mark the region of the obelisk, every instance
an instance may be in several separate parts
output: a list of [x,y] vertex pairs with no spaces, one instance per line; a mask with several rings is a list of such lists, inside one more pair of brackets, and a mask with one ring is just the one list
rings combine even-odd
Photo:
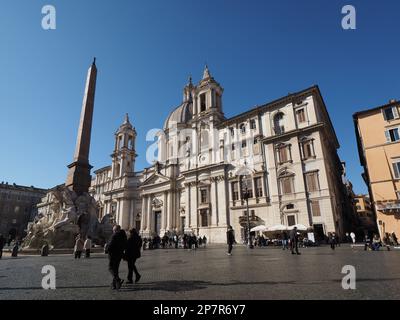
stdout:
[[92,167],[89,163],[89,154],[91,134],[92,122],[94,106],[95,92],[96,85],[97,69],[95,64],[96,58],[94,60],[88,71],[85,90],[82,107],[78,132],[74,157],[73,162],[68,167],[69,169],[65,185],[80,195],[88,191],[90,186],[91,180],[90,171]]

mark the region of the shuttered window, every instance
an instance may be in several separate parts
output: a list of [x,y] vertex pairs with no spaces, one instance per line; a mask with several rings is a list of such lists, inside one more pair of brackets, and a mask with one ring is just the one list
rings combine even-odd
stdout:
[[317,201],[313,200],[311,203],[312,215],[315,216],[321,216],[319,201]]
[[316,172],[310,172],[312,173],[307,173],[305,174],[306,178],[306,183],[307,191],[309,192],[318,191],[319,189],[318,173]]

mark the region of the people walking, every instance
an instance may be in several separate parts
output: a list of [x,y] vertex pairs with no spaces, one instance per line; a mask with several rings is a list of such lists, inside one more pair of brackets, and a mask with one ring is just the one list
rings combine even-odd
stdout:
[[135,264],[137,259],[141,257],[142,240],[140,236],[135,228],[130,230],[130,235],[127,241],[125,253],[125,258],[128,264],[128,269],[127,284],[133,284],[133,273],[135,273],[135,284],[140,280],[141,276],[138,271]]
[[18,241],[15,241],[15,243],[12,250],[12,257],[17,257],[18,255],[19,248],[19,244]]
[[396,247],[398,244],[398,240],[396,235],[395,232],[392,232],[392,236],[394,244]]
[[207,241],[207,239],[205,235],[203,237],[203,241],[204,247],[206,247]]
[[88,236],[85,241],[84,244],[85,254],[85,258],[90,258],[91,249],[92,245],[92,241],[90,236]]
[[332,250],[335,250],[336,242],[336,237],[335,233],[329,233],[328,238],[329,236],[329,243]]
[[124,280],[119,279],[119,267],[126,248],[127,239],[125,231],[121,229],[120,225],[115,225],[113,228],[113,234],[110,241],[108,248],[109,266],[109,270],[113,278],[112,285],[112,289],[120,289]]
[[288,235],[286,231],[283,231],[282,236],[282,248],[283,250],[287,249],[287,250],[289,249],[288,244]]
[[364,249],[365,251],[369,249],[367,248],[371,249],[371,241],[369,236],[366,232],[364,239]]
[[290,239],[291,253],[294,254],[300,255],[301,254],[298,249],[298,242],[299,236],[297,231],[297,227],[294,227],[290,232],[289,237]]
[[354,232],[351,232],[350,235],[352,242],[352,246],[354,246],[356,241],[356,237]]
[[80,259],[81,257],[82,252],[84,247],[84,242],[79,233],[78,236],[76,238],[74,250],[74,255],[75,259]]
[[227,235],[228,252],[227,253],[229,256],[232,255],[233,244],[235,243],[235,239],[234,232],[232,226],[228,226]]
[[6,241],[6,239],[2,236],[4,235],[0,234],[0,260],[2,257],[3,249],[5,245]]

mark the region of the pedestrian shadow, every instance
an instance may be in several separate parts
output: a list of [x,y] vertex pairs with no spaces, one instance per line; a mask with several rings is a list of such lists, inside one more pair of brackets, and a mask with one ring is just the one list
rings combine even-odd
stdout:
[[253,285],[279,285],[296,284],[296,281],[271,281],[249,282],[238,281],[229,283],[215,283],[207,281],[185,281],[171,280],[169,281],[150,282],[148,283],[137,284],[130,286],[125,286],[119,290],[123,292],[138,291],[165,291],[169,292],[188,291],[194,291],[204,289],[215,286],[216,287],[228,287],[232,286]]
[[[62,289],[93,289],[106,288],[110,288],[110,285],[94,285],[92,286],[57,286],[56,288],[57,290]],[[41,287],[2,287],[1,289],[0,287],[0,292],[4,291],[23,290],[45,290]]]

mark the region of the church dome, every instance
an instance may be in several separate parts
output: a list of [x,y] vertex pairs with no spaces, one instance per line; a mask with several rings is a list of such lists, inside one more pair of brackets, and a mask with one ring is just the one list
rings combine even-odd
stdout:
[[188,122],[192,117],[193,107],[191,102],[187,101],[186,101],[172,111],[168,116],[164,124],[164,130],[167,129],[172,128],[178,124],[184,124]]

